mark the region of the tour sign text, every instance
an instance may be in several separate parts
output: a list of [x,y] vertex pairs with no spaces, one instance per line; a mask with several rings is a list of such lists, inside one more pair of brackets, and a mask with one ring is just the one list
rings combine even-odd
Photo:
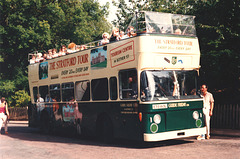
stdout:
[[73,57],[72,57],[57,61],[58,62],[52,62],[48,65],[50,65],[50,70],[56,70],[62,68],[70,67],[71,66],[80,65],[86,63],[88,63],[88,54],[83,54],[85,55],[81,55]]

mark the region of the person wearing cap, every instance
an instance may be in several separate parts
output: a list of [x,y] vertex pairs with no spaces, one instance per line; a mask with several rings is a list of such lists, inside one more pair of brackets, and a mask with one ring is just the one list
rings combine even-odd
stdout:
[[109,43],[109,34],[106,32],[105,31],[102,35],[102,39],[103,38],[100,42],[100,45],[104,45],[108,43]]
[[0,133],[1,131],[2,126],[4,123],[5,127],[5,134],[8,134],[7,119],[9,118],[9,114],[8,107],[7,103],[4,97],[1,98],[0,111]]
[[42,53],[37,53],[37,57],[35,61],[37,62],[41,62],[45,59],[42,57]]

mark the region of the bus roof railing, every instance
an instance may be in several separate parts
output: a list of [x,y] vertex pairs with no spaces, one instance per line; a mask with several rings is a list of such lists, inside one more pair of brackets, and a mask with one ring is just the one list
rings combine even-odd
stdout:
[[[133,30],[136,35],[149,34],[160,34],[165,35],[186,36],[190,36],[195,37],[196,35],[195,24],[194,22],[195,16],[187,15],[175,14],[158,12],[144,11],[139,11],[141,12],[136,12],[133,16],[131,21],[127,28],[131,27],[130,26],[134,28]],[[90,42],[86,44],[78,45],[75,46],[77,47],[81,47],[81,45],[84,49],[88,49],[100,46],[100,41],[102,40],[98,40],[96,41]],[[29,53],[28,58],[29,62],[33,55],[36,56],[41,52],[36,51],[32,51],[34,52]],[[127,34],[129,30],[127,30],[123,33]],[[76,52],[82,50],[80,49],[81,50],[76,50]]]

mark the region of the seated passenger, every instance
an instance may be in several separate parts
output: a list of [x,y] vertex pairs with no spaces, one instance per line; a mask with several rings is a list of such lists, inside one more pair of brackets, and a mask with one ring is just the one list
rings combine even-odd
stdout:
[[123,33],[125,32],[124,31],[120,31],[120,40],[128,38],[128,35]]
[[54,58],[58,57],[58,54],[56,49],[54,49],[56,48],[52,49],[52,57]]
[[46,60],[47,58],[47,53],[44,53],[43,55],[43,59]]
[[182,33],[182,32],[179,28],[175,30],[174,34],[181,35]]
[[112,29],[112,34],[110,38],[110,42],[119,41],[120,38],[119,33],[119,29],[115,27]]
[[133,98],[137,98],[137,93],[138,95],[137,91],[138,87],[137,89],[137,81],[136,76],[132,76],[134,77],[129,77],[128,81],[129,85],[129,88],[132,90],[129,92],[129,96]]
[[34,64],[36,61],[36,56],[34,55],[32,55],[32,57],[29,62],[31,63],[29,64]]
[[100,42],[100,45],[104,45],[108,43],[109,43],[109,34],[106,32],[105,31],[102,35],[102,39],[103,38]]
[[80,51],[81,50],[81,46],[80,45],[76,45],[75,49],[76,51]]
[[52,49],[49,49],[48,52],[47,59],[52,59],[53,58],[52,53]]
[[134,33],[134,27],[133,26],[129,26],[127,30],[127,36],[130,37],[136,36],[136,33]]
[[68,46],[68,48],[67,52],[70,53],[76,52],[76,44],[72,42],[72,44],[71,42]]
[[80,50],[84,50],[87,49],[85,45],[81,45],[80,48]]
[[58,54],[60,56],[66,55],[67,51],[66,46],[64,45],[62,45]]
[[42,53],[38,53],[37,55],[36,62],[40,62],[44,61],[44,58],[42,57]]

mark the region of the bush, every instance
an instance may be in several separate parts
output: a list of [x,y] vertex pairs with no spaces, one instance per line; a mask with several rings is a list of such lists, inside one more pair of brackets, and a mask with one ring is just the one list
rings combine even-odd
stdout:
[[28,94],[25,90],[20,90],[14,93],[16,94],[13,96],[12,95],[13,103],[10,105],[14,105],[14,103],[16,107],[22,107],[27,106],[30,100],[30,96]]

